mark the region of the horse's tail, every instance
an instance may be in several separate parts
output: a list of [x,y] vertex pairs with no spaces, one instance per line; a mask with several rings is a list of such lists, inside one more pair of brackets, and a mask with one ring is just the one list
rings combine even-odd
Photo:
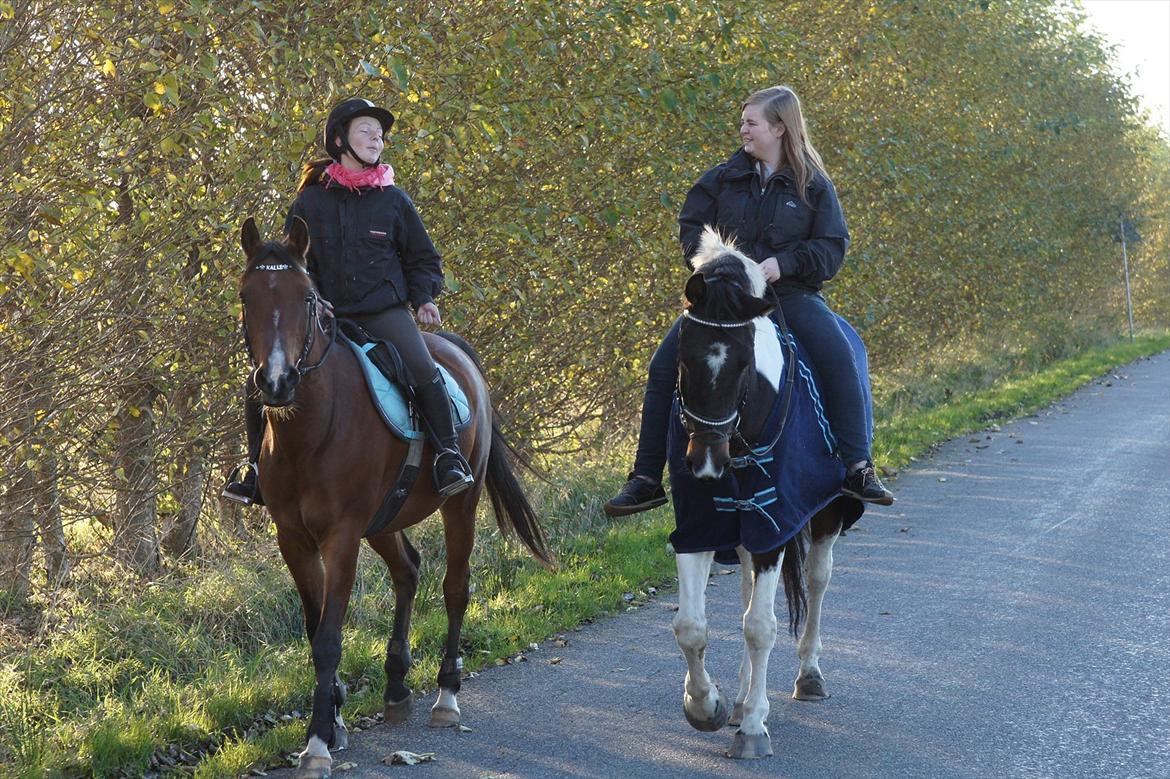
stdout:
[[[492,408],[492,433],[486,475],[486,487],[501,533],[515,535],[537,560],[550,569],[555,567],[555,562],[536,512],[529,502],[515,474],[514,463],[532,468],[527,458],[516,450],[501,432],[498,415]],[[439,335],[457,346],[470,357],[482,374],[483,370],[482,363],[474,349],[465,339],[453,333],[443,331]]]
[[781,569],[789,616],[789,631],[793,637],[797,637],[807,612],[807,595],[803,572],[806,548],[804,538],[804,532],[799,532],[786,543]]

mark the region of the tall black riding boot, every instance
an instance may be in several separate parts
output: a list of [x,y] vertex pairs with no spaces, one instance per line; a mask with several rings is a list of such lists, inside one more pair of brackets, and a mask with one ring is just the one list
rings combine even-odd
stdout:
[[244,505],[264,505],[258,485],[258,460],[263,439],[264,425],[263,405],[261,401],[246,397],[244,404],[245,425],[248,445],[248,462],[233,470],[221,494],[223,498]]
[[439,493],[445,497],[459,493],[475,482],[469,465],[459,450],[459,440],[456,432],[451,404],[440,372],[437,370],[430,380],[420,385],[412,387],[418,408],[430,431],[436,453],[433,468],[434,482]]

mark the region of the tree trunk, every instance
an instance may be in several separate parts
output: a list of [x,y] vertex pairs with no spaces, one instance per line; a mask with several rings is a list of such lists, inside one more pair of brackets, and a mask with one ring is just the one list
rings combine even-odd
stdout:
[[36,487],[34,473],[22,463],[12,472],[15,477],[6,490],[0,497],[0,590],[9,607],[19,609],[26,604],[30,588],[30,573],[35,539],[31,497]]
[[157,570],[159,562],[159,544],[156,531],[157,501],[157,485],[152,394],[144,382],[130,388],[127,401],[118,415],[117,454],[117,465],[120,484],[115,515],[115,552],[117,559],[143,577],[148,577]]
[[71,567],[63,527],[60,509],[60,497],[58,479],[58,460],[56,455],[45,451],[38,465],[36,479],[39,483],[34,494],[34,509],[40,531],[41,541],[45,557],[46,574],[48,586],[52,588],[62,585],[68,576]]

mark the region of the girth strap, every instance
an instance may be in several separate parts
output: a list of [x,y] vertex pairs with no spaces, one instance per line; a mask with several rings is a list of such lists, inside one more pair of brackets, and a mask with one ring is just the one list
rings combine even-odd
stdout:
[[[407,454],[400,468],[397,476],[362,536],[370,537],[384,530],[402,508],[417,478],[421,464],[424,438],[420,436],[409,440]],[[417,430],[419,421],[416,408],[411,403],[410,410],[412,424]]]

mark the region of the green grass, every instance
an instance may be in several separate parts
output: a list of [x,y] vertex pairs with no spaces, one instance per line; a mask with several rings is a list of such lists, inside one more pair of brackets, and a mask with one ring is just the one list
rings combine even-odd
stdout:
[[[271,539],[260,539],[232,559],[181,566],[144,587],[111,570],[80,566],[70,588],[42,607],[46,626],[38,637],[16,639],[4,633],[0,653],[0,774],[7,776],[107,776],[142,773],[155,751],[173,743],[187,750],[213,752],[199,763],[196,777],[236,777],[256,764],[276,763],[303,745],[303,719],[252,732],[257,716],[307,710],[312,674],[297,598]],[[618,524],[606,522],[599,507],[620,482],[629,445],[608,461],[561,460],[553,464],[560,486],[535,485],[530,493],[554,542],[561,567],[551,572],[538,567],[514,542],[502,542],[492,520],[480,520],[472,578],[475,588],[465,624],[464,653],[468,671],[495,663],[556,632],[625,608],[623,594],[671,582],[675,563],[664,544],[673,522],[666,507]],[[1170,347],[1170,333],[1087,350],[1040,368],[1024,361],[999,378],[959,360],[949,369],[935,368],[909,385],[879,385],[876,453],[880,462],[897,468],[936,443],[1038,409],[1118,365]],[[351,688],[347,717],[380,711],[385,644],[392,624],[393,600],[384,567],[375,555],[363,551],[345,633],[342,672]],[[446,622],[441,596],[442,556],[441,523],[428,520],[411,533],[425,561],[410,642],[416,662],[409,681],[416,692],[433,689]]]

